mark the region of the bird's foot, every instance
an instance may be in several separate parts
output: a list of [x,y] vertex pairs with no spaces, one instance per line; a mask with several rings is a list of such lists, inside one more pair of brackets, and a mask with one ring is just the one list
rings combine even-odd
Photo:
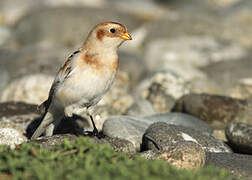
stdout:
[[96,137],[100,139],[105,137],[105,135],[101,132],[100,132],[96,129],[92,130],[94,131],[85,131],[84,134],[85,136]]

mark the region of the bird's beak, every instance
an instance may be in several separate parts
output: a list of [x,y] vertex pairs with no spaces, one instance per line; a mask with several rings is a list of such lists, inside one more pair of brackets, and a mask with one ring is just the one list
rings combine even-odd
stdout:
[[121,33],[121,38],[125,40],[132,40],[132,39],[129,33],[127,32],[122,34]]

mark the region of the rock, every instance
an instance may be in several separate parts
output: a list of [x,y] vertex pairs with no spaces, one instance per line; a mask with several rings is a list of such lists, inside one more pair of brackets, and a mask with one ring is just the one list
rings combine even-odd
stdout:
[[42,137],[35,139],[37,140],[28,141],[30,142],[34,142],[38,144],[39,144],[40,147],[47,148],[52,148],[59,144],[62,144],[64,141],[66,139],[70,141],[74,141],[77,140],[77,136],[69,134],[57,134],[59,135],[55,135],[48,137]]
[[149,79],[144,80],[140,85],[138,88],[138,90],[143,98],[149,100],[153,105],[156,111],[162,113],[170,112],[171,108],[172,108],[174,103],[174,99],[176,99],[190,92],[190,90],[186,83],[184,79],[171,72],[157,72]]
[[223,129],[214,129],[214,130],[212,135],[217,139],[221,140],[225,142],[227,142],[227,139],[225,134],[225,130]]
[[152,150],[141,152],[140,155],[141,156],[148,160],[161,159],[165,160],[178,168],[187,169],[196,169],[203,166],[205,163],[206,156],[204,151],[200,145],[196,143],[191,141],[186,141],[188,142],[181,142],[170,147],[169,146],[169,150],[163,151],[150,151]]
[[14,129],[19,130],[23,133],[20,134],[26,134],[26,129],[30,123],[34,120],[39,118],[41,116],[40,115],[37,111],[37,106],[33,104],[28,104],[21,102],[8,102],[4,103],[0,103],[0,127],[6,126],[9,127],[16,128]]
[[[132,144],[128,141],[116,138],[112,138],[106,137],[99,139],[96,137],[89,137],[87,138],[91,138],[94,142],[98,144],[102,144],[109,143],[113,149],[114,150],[117,152],[123,152],[129,154],[127,155],[131,155],[135,153],[135,149],[134,149]],[[52,148],[59,144],[62,144],[64,141],[66,139],[70,141],[75,141],[79,138],[75,135],[69,134],[57,134],[50,137],[41,137],[34,140],[28,142],[34,142],[38,144],[39,144],[40,147],[47,148]]]
[[129,107],[133,104],[134,100],[133,96],[129,94],[130,89],[131,89],[130,85],[130,80],[129,73],[121,71],[120,70],[117,74],[115,82],[112,87],[108,92],[101,100],[98,104],[98,106],[101,105],[109,105],[113,107],[120,115],[120,113],[122,114],[126,112]]
[[104,134],[110,137],[124,139],[129,141],[132,142],[138,152],[140,148],[140,144],[142,143],[142,137],[146,130],[152,123],[157,122],[163,122],[169,124],[181,125],[186,127],[190,127],[201,131],[202,134],[211,134],[213,130],[206,124],[198,119],[192,116],[186,114],[178,113],[169,113],[167,114],[163,114],[165,115],[158,114],[151,116],[142,117],[136,116],[120,116],[122,115],[115,116],[111,116],[104,122],[102,130]]
[[[127,72],[129,74],[130,82],[131,87],[136,87],[140,80],[142,80],[146,75],[146,69],[143,57],[142,56],[127,52],[121,51],[118,52],[119,60],[119,71]],[[123,47],[125,46],[121,46],[120,49]]]
[[14,31],[15,43],[22,46],[36,44],[42,46],[51,47],[58,46],[71,47],[73,46],[80,47],[83,42],[91,29],[92,29],[94,25],[103,21],[117,21],[121,23],[126,25],[129,30],[130,31],[138,27],[142,23],[131,15],[122,13],[115,10],[108,9],[104,8],[102,9],[98,8],[70,7],[58,7],[56,8],[42,8],[38,11],[34,11],[29,13],[18,21],[13,27]]
[[241,123],[230,123],[226,128],[226,136],[228,140],[228,144],[230,145],[233,150],[239,153],[243,153],[252,154],[252,126],[247,124]]
[[206,165],[213,165],[219,168],[227,170],[231,173],[235,175],[239,176],[248,180],[252,179],[252,172],[251,174],[252,166],[252,156],[233,153],[216,153],[210,152],[212,153],[207,152],[209,153],[206,153]]
[[146,21],[151,21],[149,20],[157,19],[161,17],[166,14],[167,8],[165,8],[159,5],[156,1],[150,0],[142,0],[134,1],[136,0],[130,1],[123,1],[111,0],[109,1],[108,1],[110,6],[114,6],[122,11],[130,14],[134,14]]
[[15,148],[15,145],[18,145],[22,143],[27,141],[27,139],[22,133],[22,131],[20,131],[15,128],[10,127],[6,126],[0,125],[0,145],[8,145],[12,148]]
[[[158,67],[166,68],[167,67],[173,69],[173,63],[185,65],[184,64],[192,65],[190,66],[194,67],[200,67],[205,66],[212,63],[212,62],[216,62],[228,60],[228,61],[233,60],[238,60],[246,56],[246,52],[241,45],[230,42],[221,42],[210,36],[180,36],[174,38],[157,40],[151,43],[147,46],[146,53],[146,63],[149,69],[154,69]],[[181,74],[177,72],[183,73],[184,68],[179,71],[174,71],[179,74]],[[199,75],[201,70],[198,70]]]
[[143,136],[142,149],[143,150],[162,150],[166,151],[170,147],[177,143],[189,141],[192,141],[198,144],[202,147],[205,152],[232,152],[230,148],[222,142],[216,139],[212,136],[211,135],[207,135],[199,131],[186,127],[173,125],[169,125],[165,123],[161,122],[158,122],[153,124],[148,128]]
[[[0,98],[1,96],[1,95],[3,91],[3,90],[6,86],[8,83],[9,78],[9,74],[5,68],[3,64],[2,66],[0,62],[0,83],[1,81],[0,86]],[[1,58],[0,56],[0,60],[1,62]],[[0,52],[1,54],[1,50]]]
[[143,117],[146,119],[151,123],[158,122],[164,122],[168,124],[175,125],[177,125],[187,127],[200,131],[204,133],[211,134],[213,133],[213,129],[206,123],[195,117],[187,114],[179,113],[168,113],[164,114],[157,114],[150,116]]
[[6,87],[2,94],[1,99],[2,102],[13,101],[21,101],[27,103],[40,104],[45,101],[48,97],[49,91],[54,78],[51,76],[40,74],[35,74],[33,75],[25,76],[12,82],[11,84]]
[[198,93],[215,94],[225,94],[225,90],[224,92],[223,89],[221,89],[217,83],[207,77],[201,77],[197,78],[194,78],[189,81],[188,80],[188,85],[189,83],[191,93],[195,93],[200,94]]
[[[167,94],[173,97],[174,98],[178,98],[187,93],[189,93],[189,90],[184,79],[175,74],[171,72],[156,72],[158,73],[154,74],[150,80],[148,88],[149,91],[153,90],[152,89],[152,85],[155,91],[158,88],[159,88],[165,92]],[[162,86],[160,87],[156,87],[157,86]]]
[[148,125],[145,121],[145,120],[139,117],[127,116],[111,116],[104,122],[102,132],[107,136],[113,138],[117,138],[126,140],[132,143],[137,152],[138,151],[140,150],[140,145],[142,142],[142,136],[145,130]]
[[11,35],[11,34],[10,30],[6,27],[4,27],[0,26],[0,46],[2,46],[10,39]]
[[177,168],[188,169],[196,169],[201,167],[204,165],[206,157],[205,158],[205,153],[201,146],[198,144],[194,142],[190,141],[187,142],[179,143],[170,148],[170,150],[165,152],[161,152],[157,157],[158,159],[162,159],[177,167]]
[[117,152],[121,152],[125,153],[129,155],[132,155],[136,153],[136,150],[134,146],[131,142],[124,139],[114,138],[110,138],[112,137],[105,136],[104,138],[100,139],[99,139],[95,137],[91,138],[97,143],[100,144],[109,143],[113,149],[113,150]]
[[151,115],[156,114],[156,112],[153,106],[150,102],[146,100],[141,98],[142,97],[135,96],[134,98],[134,102],[131,107],[129,107],[128,111],[127,109],[126,115],[142,117]]
[[3,22],[3,24],[12,24],[18,19],[22,16],[28,11],[32,9],[38,8],[42,3],[38,0],[21,0],[17,2],[14,0],[2,0],[0,3],[0,16]]
[[65,0],[56,0],[52,1],[48,0],[44,0],[43,3],[44,3],[46,7],[59,7],[66,6],[73,7],[77,5],[79,6],[77,7],[82,7],[83,5],[83,7],[87,6],[94,7],[101,7],[105,5],[106,4],[106,0],[95,0],[91,1],[87,0],[75,0],[71,1]]
[[236,99],[229,97],[215,95],[201,94],[189,94],[180,98],[176,103],[172,111],[175,112],[182,112],[190,114],[204,121],[213,126],[220,128],[225,127],[226,123],[237,122],[242,122],[252,124],[251,112],[252,108],[252,104],[248,101]]
[[251,55],[248,55],[248,56],[242,59],[234,61],[225,61],[214,63],[200,69],[206,74],[207,74],[208,79],[209,79],[215,83],[218,84],[219,89],[221,90],[219,94],[222,95],[230,96],[235,98],[239,98],[246,99],[250,97],[249,92],[250,83],[249,79],[252,75],[250,67],[252,66]]
[[252,101],[252,79],[250,78],[241,78],[243,79],[239,79],[237,83],[234,87],[233,90],[230,90],[230,93],[232,97],[240,98],[241,99],[245,99],[249,101]]
[[0,57],[1,63],[0,63],[3,68],[7,71],[8,75],[8,78],[10,82],[17,79],[22,78],[20,77],[36,74],[43,74],[55,76],[60,67],[65,61],[69,54],[73,52],[73,49],[59,48],[55,46],[55,47],[51,48],[47,47],[48,48],[43,48],[35,46],[31,46],[27,47],[23,47],[22,49],[16,50],[1,50]]

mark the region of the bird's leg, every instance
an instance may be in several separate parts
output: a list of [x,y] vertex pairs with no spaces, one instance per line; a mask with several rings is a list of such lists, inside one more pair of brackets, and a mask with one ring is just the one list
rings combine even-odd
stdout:
[[90,114],[90,118],[92,122],[93,128],[93,132],[94,136],[98,136],[99,134],[98,129],[97,129],[93,120],[92,114],[91,116]]
[[104,137],[104,135],[100,132],[98,130],[95,125],[92,115],[89,115],[90,118],[92,122],[93,127],[93,131],[92,132],[88,131],[84,132],[85,135],[91,136],[95,136],[99,138],[100,139]]

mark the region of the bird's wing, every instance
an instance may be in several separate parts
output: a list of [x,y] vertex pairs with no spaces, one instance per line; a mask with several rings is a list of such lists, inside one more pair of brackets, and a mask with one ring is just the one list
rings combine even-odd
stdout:
[[73,52],[67,59],[63,66],[62,66],[58,72],[50,89],[48,99],[44,102],[38,107],[39,111],[44,113],[47,112],[50,105],[53,97],[55,93],[55,92],[59,85],[63,83],[67,78],[71,76],[71,75],[74,70],[72,66],[73,57],[81,52],[81,49],[77,49],[79,50]]

